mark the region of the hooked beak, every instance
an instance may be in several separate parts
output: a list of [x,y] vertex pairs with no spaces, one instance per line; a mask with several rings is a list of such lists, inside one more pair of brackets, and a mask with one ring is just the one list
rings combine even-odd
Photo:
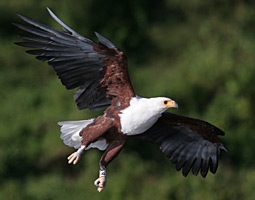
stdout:
[[178,108],[178,104],[174,101],[173,100],[169,100],[169,102],[168,100],[166,104],[165,104],[167,108]]

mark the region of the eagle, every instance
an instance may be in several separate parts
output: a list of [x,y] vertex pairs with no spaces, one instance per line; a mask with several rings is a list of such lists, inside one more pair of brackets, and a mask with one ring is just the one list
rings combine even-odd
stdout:
[[173,100],[167,97],[162,97],[146,98],[136,95],[132,86],[129,75],[128,70],[127,58],[121,50],[113,43],[104,36],[96,32],[94,32],[99,42],[95,42],[81,35],[72,29],[63,22],[47,7],[48,12],[55,21],[63,27],[62,31],[57,30],[18,13],[18,15],[25,23],[12,23],[17,27],[27,33],[17,35],[24,40],[14,44],[28,48],[27,53],[35,55],[38,60],[47,62],[55,71],[64,86],[69,90],[78,88],[74,95],[74,100],[77,105],[78,109],[100,110],[104,110],[103,114],[95,118],[91,119],[76,121],[67,121],[59,122],[61,134],[61,138],[65,144],[77,150],[68,157],[68,164],[76,164],[80,159],[84,151],[94,147],[104,152],[99,162],[99,177],[93,182],[100,193],[106,187],[106,169],[108,165],[120,152],[130,137],[133,137],[154,144],[159,147],[162,152],[175,166],[177,171],[182,170],[182,174],[186,177],[190,171],[196,176],[200,172],[201,176],[205,178],[209,170],[213,173],[216,173],[220,153],[228,151],[218,137],[220,135],[224,135],[224,132],[215,126],[205,121],[188,117],[178,115],[165,111],[170,108],[177,108],[178,104]]

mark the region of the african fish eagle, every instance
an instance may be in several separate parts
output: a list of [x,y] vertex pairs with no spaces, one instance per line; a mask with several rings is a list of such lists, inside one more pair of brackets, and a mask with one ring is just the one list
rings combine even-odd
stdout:
[[54,20],[62,26],[63,31],[59,31],[45,25],[18,13],[19,17],[29,25],[14,23],[14,25],[28,33],[18,35],[26,41],[15,43],[19,46],[33,48],[25,52],[35,55],[38,60],[47,61],[53,68],[64,86],[68,89],[79,88],[75,94],[74,99],[79,109],[87,109],[94,110],[105,109],[104,113],[96,118],[92,119],[77,121],[66,121],[57,123],[61,126],[61,138],[66,145],[73,147],[78,150],[68,157],[68,163],[76,164],[85,150],[92,148],[97,148],[104,151],[100,161],[99,178],[94,182],[99,192],[105,188],[106,180],[106,166],[114,159],[124,146],[129,137],[134,137],[153,143],[159,147],[165,156],[169,158],[178,171],[182,169],[183,176],[187,176],[190,170],[196,176],[199,172],[205,178],[209,170],[213,173],[216,172],[218,164],[218,157],[221,152],[227,150],[219,140],[218,135],[224,135],[223,131],[209,123],[204,121],[174,114],[165,111],[169,108],[177,108],[178,106],[176,102],[167,97],[145,98],[136,95],[131,84],[127,67],[127,58],[119,48],[105,37],[98,33],[95,33],[99,42],[96,43],[74,31],[59,19],[51,10],[47,8],[49,13]]

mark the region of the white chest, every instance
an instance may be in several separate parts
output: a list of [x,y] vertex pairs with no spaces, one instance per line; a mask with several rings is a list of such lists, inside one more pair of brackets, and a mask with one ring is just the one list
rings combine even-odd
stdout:
[[140,100],[134,99],[129,107],[121,111],[122,113],[118,115],[120,116],[121,130],[124,134],[131,135],[141,134],[153,126],[153,125],[158,119],[161,115],[161,113],[155,112],[149,109],[145,102],[144,102]]

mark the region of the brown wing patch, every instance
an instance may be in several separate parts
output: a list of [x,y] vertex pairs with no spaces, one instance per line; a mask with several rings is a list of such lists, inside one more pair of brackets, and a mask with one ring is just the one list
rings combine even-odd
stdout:
[[107,96],[105,97],[112,99],[116,97],[121,100],[122,99],[126,97],[133,97],[135,96],[131,83],[128,72],[127,63],[127,59],[125,55],[117,48],[111,49],[107,48],[103,45],[94,45],[94,50],[101,54],[105,56],[103,62],[105,66],[101,73],[103,74],[103,78],[100,82],[99,84],[101,89],[105,90]]

